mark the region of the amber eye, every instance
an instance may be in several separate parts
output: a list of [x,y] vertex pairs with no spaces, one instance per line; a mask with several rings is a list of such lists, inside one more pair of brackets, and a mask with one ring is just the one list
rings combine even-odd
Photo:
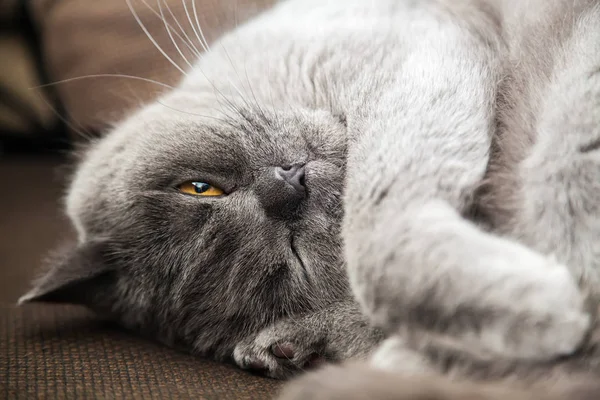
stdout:
[[224,194],[223,190],[204,182],[190,181],[182,184],[178,187],[179,191],[182,193],[199,196],[220,196]]

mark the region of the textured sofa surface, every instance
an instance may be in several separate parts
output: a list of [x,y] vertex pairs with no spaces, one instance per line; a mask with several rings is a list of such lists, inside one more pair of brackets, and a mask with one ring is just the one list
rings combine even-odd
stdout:
[[59,212],[60,194],[63,187],[63,170],[58,167],[63,161],[52,158],[0,158],[0,312],[0,399],[81,399],[86,398],[109,399],[153,398],[162,399],[256,399],[271,398],[276,392],[281,382],[251,375],[228,365],[223,365],[175,351],[98,320],[83,308],[71,306],[39,305],[15,306],[16,299],[26,290],[45,253],[71,235],[68,225]]

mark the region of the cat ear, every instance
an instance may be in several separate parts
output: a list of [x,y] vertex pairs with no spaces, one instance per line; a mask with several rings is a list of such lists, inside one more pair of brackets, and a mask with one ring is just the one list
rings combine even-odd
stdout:
[[90,241],[65,250],[53,258],[50,264],[50,269],[34,283],[34,288],[18,300],[18,304],[33,302],[67,303],[88,305],[101,293],[108,295],[107,291],[114,284],[115,276],[114,271],[107,262],[107,247],[105,241]]

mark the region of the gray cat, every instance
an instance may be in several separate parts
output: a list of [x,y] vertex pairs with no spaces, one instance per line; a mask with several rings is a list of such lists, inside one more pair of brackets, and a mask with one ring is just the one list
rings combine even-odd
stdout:
[[370,359],[370,366],[407,375],[445,373],[473,378],[535,380],[552,373],[589,372],[599,362],[593,332],[599,288],[600,232],[600,0],[288,0],[225,36],[188,69],[182,83],[155,103],[142,108],[82,154],[67,195],[66,210],[78,232],[79,242],[65,251],[22,301],[77,302],[167,344],[220,360],[233,359],[241,368],[258,369],[270,377],[285,378],[321,360]]

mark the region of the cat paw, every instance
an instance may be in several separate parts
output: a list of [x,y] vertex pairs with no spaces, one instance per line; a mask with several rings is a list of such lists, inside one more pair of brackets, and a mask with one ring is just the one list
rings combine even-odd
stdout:
[[434,368],[424,353],[415,350],[409,347],[401,336],[393,335],[383,341],[376,351],[371,355],[369,363],[371,367],[378,370],[396,373],[400,373],[404,376],[420,376],[436,372]]
[[[408,275],[397,265],[403,254],[394,251],[393,257],[378,257],[376,265],[363,269],[370,272],[354,284],[358,296],[375,325],[381,327],[390,335],[402,332],[406,319],[406,311],[401,304],[415,303],[415,313],[421,312],[423,303],[431,310],[431,318],[418,321],[419,328],[427,330],[446,326],[444,334],[448,334],[468,351],[474,350],[483,357],[496,357],[537,361],[550,360],[574,353],[582,344],[590,328],[590,316],[587,312],[584,295],[567,267],[516,242],[477,231],[470,225],[451,221],[440,225],[440,231],[434,236],[436,242],[422,244],[438,250],[426,259],[413,255],[422,265],[423,277],[415,279],[419,274]],[[423,282],[437,291],[423,290]],[[399,290],[408,286],[410,290]]]
[[264,329],[257,335],[237,344],[233,352],[234,361],[240,367],[272,378],[281,379],[288,378],[306,370],[313,369],[325,363],[324,348],[323,340],[319,340],[312,331],[308,331],[292,323],[283,322]]
[[[539,360],[547,360],[572,354],[581,346],[591,326],[591,318],[586,309],[584,297],[568,269],[552,260],[540,256],[539,262],[545,264],[532,281],[519,283],[508,295],[518,303],[518,308],[514,310],[514,315],[508,315],[504,318],[499,318],[497,322],[498,331],[504,336],[502,341],[492,333],[486,339],[486,344],[491,345],[504,343],[496,349],[512,357]],[[522,265],[524,268],[533,266]]]

